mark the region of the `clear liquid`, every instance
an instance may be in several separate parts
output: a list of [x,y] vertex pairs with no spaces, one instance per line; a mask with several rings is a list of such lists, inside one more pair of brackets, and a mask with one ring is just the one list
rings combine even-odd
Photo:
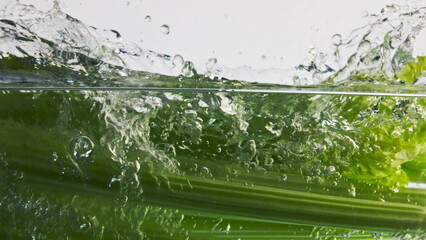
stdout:
[[425,183],[423,160],[424,128],[425,98],[415,97],[356,96],[241,92],[175,91],[27,91],[3,91],[0,96],[0,138],[2,193],[0,222],[3,235],[17,239],[28,236],[38,239],[66,238],[71,239],[127,239],[131,238],[156,239],[196,239],[227,238],[234,239],[303,238],[397,238],[407,235],[421,239],[424,231],[425,189],[406,188],[407,183]]

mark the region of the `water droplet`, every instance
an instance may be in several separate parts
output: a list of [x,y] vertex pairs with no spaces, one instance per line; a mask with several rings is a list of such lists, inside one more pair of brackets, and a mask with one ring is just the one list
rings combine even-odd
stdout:
[[196,73],[194,66],[194,64],[192,62],[188,61],[186,61],[183,66],[182,71],[183,76],[187,77],[191,77],[195,75]]
[[342,44],[342,36],[339,34],[335,34],[332,38],[333,44],[337,46]]
[[151,22],[152,19],[150,15],[146,15],[145,18],[145,22]]
[[168,25],[164,24],[160,27],[161,32],[165,35],[168,35],[170,32],[170,27]]
[[75,159],[88,158],[91,154],[93,150],[94,146],[93,142],[89,137],[85,136],[79,136],[72,139],[71,142],[70,146],[72,155]]
[[316,55],[316,48],[314,46],[310,46],[309,49],[308,53],[312,55]]
[[207,70],[211,70],[217,62],[217,59],[215,58],[211,58],[207,61],[206,66]]
[[364,11],[361,15],[362,18],[367,18],[369,15],[368,11]]
[[268,58],[264,55],[262,55],[261,58],[262,60],[266,60]]
[[173,67],[174,67],[178,69],[182,69],[182,68],[184,64],[184,60],[182,56],[180,55],[175,55],[172,61]]
[[289,177],[285,174],[282,174],[281,179],[282,181],[286,181],[288,178]]
[[312,31],[319,31],[319,30],[318,26],[314,25],[312,25],[311,28]]

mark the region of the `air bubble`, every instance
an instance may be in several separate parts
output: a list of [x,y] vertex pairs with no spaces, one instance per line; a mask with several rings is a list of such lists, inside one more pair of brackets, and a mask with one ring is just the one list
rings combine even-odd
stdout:
[[334,166],[330,166],[326,168],[326,170],[328,173],[332,173],[335,172],[336,168]]
[[271,158],[267,158],[265,161],[265,165],[269,167],[273,165],[274,161],[275,160]]
[[168,25],[164,24],[160,27],[161,32],[165,35],[168,35],[170,32],[170,27]]
[[80,225],[80,229],[82,230],[87,227],[87,224],[85,223]]
[[343,44],[342,43],[342,36],[339,34],[335,34],[332,38],[333,44],[338,46],[339,45]]
[[77,137],[72,139],[70,144],[71,152],[72,156],[76,159],[87,158],[91,155],[92,152],[94,147],[94,143],[93,142],[89,137],[85,136],[79,136]]
[[356,188],[353,186],[351,186],[348,190],[348,194],[352,197],[356,197]]
[[264,55],[262,55],[261,58],[262,60],[266,60],[268,58]]
[[111,188],[113,183],[118,182],[121,180],[117,178],[112,178],[108,186],[110,188]]
[[145,22],[151,22],[152,19],[150,15],[146,15],[145,18]]
[[209,175],[210,173],[209,169],[206,167],[202,167],[201,172],[205,175]]
[[374,25],[378,23],[378,20],[376,15],[369,15],[368,18],[368,22],[370,25]]

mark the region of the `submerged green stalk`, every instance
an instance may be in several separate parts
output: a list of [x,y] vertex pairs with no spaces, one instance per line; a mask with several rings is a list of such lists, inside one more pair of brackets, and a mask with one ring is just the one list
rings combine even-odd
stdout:
[[[315,227],[355,231],[351,238],[369,238],[358,230],[392,234],[400,233],[421,234],[426,230],[425,192],[381,184],[386,175],[400,170],[397,165],[378,165],[386,162],[390,155],[367,153],[361,157],[371,156],[372,160],[365,159],[357,160],[358,149],[341,148],[338,144],[352,143],[348,137],[358,135],[345,129],[351,127],[346,121],[330,124],[327,119],[343,119],[335,116],[339,111],[348,113],[345,117],[360,125],[358,116],[375,98],[353,98],[343,107],[338,104],[348,99],[336,99],[327,104],[336,111],[327,111],[322,108],[325,103],[315,102],[309,97],[256,96],[258,101],[241,102],[225,110],[214,102],[224,101],[221,94],[206,94],[201,97],[195,93],[179,96],[156,93],[113,98],[114,94],[105,95],[58,92],[44,93],[7,92],[1,94],[0,117],[0,193],[4,196],[0,204],[0,230],[11,231],[19,238],[28,232],[40,234],[41,238],[49,239],[48,234],[64,234],[73,238],[113,239],[130,237],[153,239],[185,239],[190,236],[196,239],[229,238],[259,239],[270,238],[311,238]],[[380,130],[374,133],[363,132],[358,140],[368,146],[371,136],[379,138],[384,149],[392,149],[386,146],[388,133],[381,133],[381,117],[367,119],[369,124]],[[361,176],[369,181],[357,181],[340,175],[350,168],[354,177]],[[382,98],[379,103],[385,111],[396,103]],[[288,106],[275,105],[283,98],[294,105]],[[416,154],[414,163],[422,163],[422,152]],[[209,102],[211,108],[200,108],[199,101]],[[408,140],[421,135],[421,128],[418,133],[407,135]],[[356,161],[364,163],[360,168],[350,165]],[[416,178],[422,180],[422,168]],[[395,151],[400,151],[405,145],[401,144]],[[405,155],[401,162],[411,160]],[[399,110],[406,105],[399,106],[391,111]],[[297,236],[290,234],[294,227]],[[298,144],[306,140],[310,145]],[[329,141],[329,145],[321,145],[323,141]],[[348,108],[356,103],[358,108]],[[31,228],[36,221],[37,229]]]

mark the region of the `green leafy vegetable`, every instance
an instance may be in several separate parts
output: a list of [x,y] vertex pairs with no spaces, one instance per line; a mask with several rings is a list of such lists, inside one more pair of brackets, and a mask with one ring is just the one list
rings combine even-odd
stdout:
[[416,60],[409,63],[397,74],[397,77],[402,80],[406,83],[411,84],[415,83],[418,79],[420,77],[424,76],[426,69],[426,56],[418,56]]
[[233,238],[264,239],[273,235],[279,238],[290,238],[294,231],[300,239],[347,235],[366,239],[373,234],[357,231],[385,232],[387,237],[404,233],[421,236],[425,228],[424,208],[426,201],[425,191],[403,188],[408,181],[424,182],[425,104],[423,99],[374,97],[295,95],[252,93],[167,92],[155,91],[148,92],[22,91],[0,93],[0,122],[1,182],[0,233],[17,239],[29,236],[42,239],[126,239],[130,238],[153,239],[198,239]]

